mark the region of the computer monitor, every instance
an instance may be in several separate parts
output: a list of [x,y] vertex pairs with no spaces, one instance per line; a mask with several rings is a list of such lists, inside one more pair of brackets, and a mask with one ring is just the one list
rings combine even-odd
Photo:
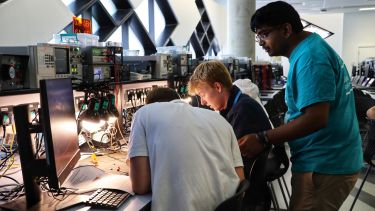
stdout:
[[[19,148],[19,152],[24,183],[25,188],[26,202],[28,208],[40,201],[41,197],[39,186],[35,182],[36,177],[47,177],[49,188],[57,191],[64,181],[77,163],[80,157],[80,153],[78,143],[78,138],[71,79],[49,79],[40,81],[40,101],[41,105],[40,114],[40,125],[32,125],[29,121],[29,114],[27,105],[16,106],[13,108],[17,133],[17,140]],[[41,131],[44,136],[45,152],[45,158],[36,159],[31,138],[31,133],[40,133]]]
[[54,79],[50,80],[40,80],[40,87],[41,117],[42,121],[46,152],[46,160],[50,171],[48,180],[50,188],[59,189],[59,184],[63,183],[79,159],[80,155],[78,143],[77,125],[75,117],[75,109],[71,79]]

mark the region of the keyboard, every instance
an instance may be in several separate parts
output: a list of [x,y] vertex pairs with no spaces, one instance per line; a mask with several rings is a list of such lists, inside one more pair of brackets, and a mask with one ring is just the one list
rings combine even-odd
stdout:
[[101,188],[94,192],[84,204],[89,205],[93,208],[104,209],[117,209],[132,195],[128,193],[120,190],[110,189]]

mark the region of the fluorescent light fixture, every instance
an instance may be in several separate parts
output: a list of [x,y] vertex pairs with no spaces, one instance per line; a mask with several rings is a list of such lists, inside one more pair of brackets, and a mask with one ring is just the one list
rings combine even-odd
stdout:
[[369,7],[365,8],[360,8],[359,11],[364,11],[375,10],[375,7]]

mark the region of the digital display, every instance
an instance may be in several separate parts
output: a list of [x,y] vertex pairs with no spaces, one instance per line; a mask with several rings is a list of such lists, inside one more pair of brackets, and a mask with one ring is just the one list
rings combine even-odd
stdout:
[[55,64],[56,74],[68,74],[70,73],[69,62],[69,49],[63,48],[55,48]]

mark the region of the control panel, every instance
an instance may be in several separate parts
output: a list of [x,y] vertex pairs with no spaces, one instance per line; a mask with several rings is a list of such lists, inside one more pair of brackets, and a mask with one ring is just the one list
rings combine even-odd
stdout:
[[160,79],[164,79],[168,78],[169,75],[173,74],[172,59],[171,55],[169,54],[157,54],[156,57],[156,66],[155,71],[153,77],[154,78]]
[[122,47],[103,47],[89,46],[84,49],[83,70],[83,81],[87,83],[91,83],[96,82],[113,80],[117,74],[119,74],[122,68]]
[[31,46],[31,50],[34,54],[33,55],[35,60],[35,66],[37,74],[37,81],[42,79],[59,78],[73,78],[82,79],[82,51],[81,47],[75,46],[61,45],[43,44],[39,44],[36,46]]

